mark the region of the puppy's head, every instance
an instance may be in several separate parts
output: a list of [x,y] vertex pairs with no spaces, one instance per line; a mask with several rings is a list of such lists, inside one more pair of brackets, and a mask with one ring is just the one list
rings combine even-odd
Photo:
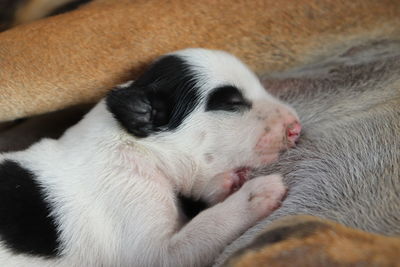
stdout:
[[[134,82],[129,82],[110,92],[106,99],[108,109],[124,129],[135,137],[137,141],[148,146],[164,155],[163,161],[168,162],[165,172],[174,179],[192,179],[186,182],[190,188],[188,194],[198,198],[208,198],[215,199],[215,195],[221,195],[223,182],[216,181],[219,174],[230,170],[234,171],[248,167],[253,167],[275,161],[282,150],[294,145],[300,131],[300,126],[297,116],[293,110],[266,92],[255,75],[239,60],[226,52],[202,49],[186,49],[162,57],[153,63],[147,71]],[[215,193],[211,194],[204,192],[215,184]]]

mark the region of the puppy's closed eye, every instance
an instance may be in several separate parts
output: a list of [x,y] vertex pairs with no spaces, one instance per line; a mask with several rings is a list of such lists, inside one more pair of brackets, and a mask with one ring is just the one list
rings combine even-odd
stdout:
[[207,100],[206,111],[228,111],[233,112],[251,108],[251,103],[244,98],[242,94],[237,88],[233,86],[228,85],[226,86],[218,87],[211,92]]

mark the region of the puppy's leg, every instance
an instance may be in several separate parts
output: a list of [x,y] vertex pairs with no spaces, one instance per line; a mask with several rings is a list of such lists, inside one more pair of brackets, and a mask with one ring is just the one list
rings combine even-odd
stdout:
[[172,266],[209,266],[215,258],[225,246],[240,235],[244,231],[253,225],[259,220],[267,216],[280,205],[280,202],[286,193],[286,189],[282,182],[282,177],[279,175],[270,175],[256,178],[245,183],[243,187],[224,201],[200,213],[181,230],[173,236],[169,247],[171,255],[169,264]]
[[243,168],[239,170],[233,170],[218,174],[211,180],[202,192],[203,196],[202,198],[204,199],[212,206],[226,199],[230,195],[234,192],[241,188],[246,181],[247,181],[249,176],[250,170],[249,168]]

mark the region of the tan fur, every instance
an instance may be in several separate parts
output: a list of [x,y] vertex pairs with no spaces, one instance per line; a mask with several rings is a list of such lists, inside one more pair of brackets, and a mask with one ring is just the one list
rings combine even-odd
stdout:
[[341,266],[399,266],[400,238],[387,237],[372,234],[349,228],[333,222],[310,216],[289,216],[275,222],[262,233],[245,249],[237,253],[225,266],[238,267],[257,266],[290,267],[294,266],[298,267]]
[[368,37],[372,35],[387,37],[398,36],[400,31],[400,6],[396,0],[354,0],[350,2],[343,0],[306,0],[294,1],[256,0],[252,1],[208,0],[203,1],[191,0],[176,0],[168,2],[157,0],[98,0],[84,6],[79,10],[20,26],[0,34],[0,121],[42,113],[81,103],[94,101],[98,99],[112,86],[138,74],[145,64],[161,54],[186,47],[203,47],[227,50],[241,58],[258,72],[280,70],[309,60],[309,55],[316,49],[327,49],[336,42]]
[[55,9],[73,1],[74,0],[27,0],[23,2],[17,10],[13,24],[16,25],[27,23],[41,18],[46,16],[50,13]]

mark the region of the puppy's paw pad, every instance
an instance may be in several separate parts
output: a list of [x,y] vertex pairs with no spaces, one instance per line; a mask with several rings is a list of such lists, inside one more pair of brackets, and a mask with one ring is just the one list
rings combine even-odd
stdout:
[[229,196],[240,189],[247,180],[250,170],[247,168],[241,168],[237,169],[218,174],[213,180],[214,182],[212,183],[214,187],[211,191],[215,193],[212,195],[213,204],[224,200]]

